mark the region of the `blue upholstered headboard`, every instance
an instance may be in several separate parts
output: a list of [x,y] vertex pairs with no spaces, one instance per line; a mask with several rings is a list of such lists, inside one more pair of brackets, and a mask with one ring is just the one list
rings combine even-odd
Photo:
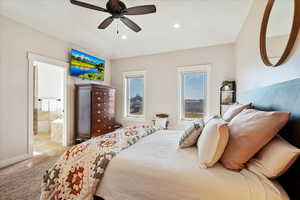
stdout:
[[[241,95],[239,102],[242,103],[247,103],[252,102],[255,109],[267,111],[280,111],[291,112],[291,116],[290,120],[280,133],[282,137],[283,137],[287,140],[292,144],[300,148],[300,78],[285,82],[254,90]],[[293,166],[292,166],[288,172],[278,179],[289,194],[291,199],[292,200],[300,200],[300,158]]]

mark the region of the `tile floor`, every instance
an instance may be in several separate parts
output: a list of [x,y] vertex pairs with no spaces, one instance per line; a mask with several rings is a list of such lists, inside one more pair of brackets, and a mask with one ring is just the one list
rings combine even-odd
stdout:
[[34,151],[34,155],[51,154],[55,154],[55,153],[63,150],[64,148],[62,144],[63,143],[58,143],[54,141],[51,140],[51,138],[50,133],[45,132],[41,132],[34,136],[34,147],[33,145]]

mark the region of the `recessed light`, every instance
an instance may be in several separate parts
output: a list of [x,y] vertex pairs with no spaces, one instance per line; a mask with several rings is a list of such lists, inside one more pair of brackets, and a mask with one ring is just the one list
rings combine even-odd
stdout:
[[176,29],[178,29],[182,26],[180,24],[176,23],[172,26]]
[[121,38],[121,39],[126,40],[127,38],[127,36],[126,35],[122,35]]

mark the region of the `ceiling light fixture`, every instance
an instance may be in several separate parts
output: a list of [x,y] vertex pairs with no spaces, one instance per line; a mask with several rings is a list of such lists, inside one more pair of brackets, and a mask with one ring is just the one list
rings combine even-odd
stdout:
[[176,23],[172,26],[176,29],[178,29],[182,26],[180,24]]
[[121,39],[126,40],[127,38],[127,36],[126,35],[122,35],[121,38]]

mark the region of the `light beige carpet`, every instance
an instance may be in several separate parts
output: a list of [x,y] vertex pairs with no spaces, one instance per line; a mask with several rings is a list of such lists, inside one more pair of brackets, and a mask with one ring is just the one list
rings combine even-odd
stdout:
[[40,186],[42,182],[42,178],[45,171],[52,166],[62,153],[62,152],[52,155],[43,155],[35,157],[32,159],[25,161],[19,163],[14,165],[0,170],[0,200],[39,200],[40,194]]

